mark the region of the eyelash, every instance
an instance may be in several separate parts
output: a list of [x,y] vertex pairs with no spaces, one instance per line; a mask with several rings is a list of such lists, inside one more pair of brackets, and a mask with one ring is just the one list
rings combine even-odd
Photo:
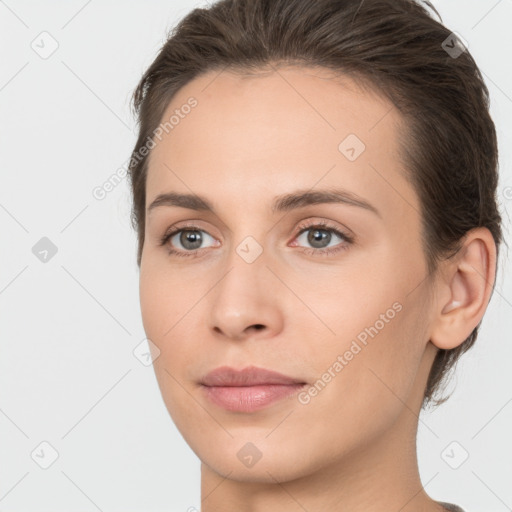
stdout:
[[[297,238],[304,232],[318,228],[322,231],[327,231],[333,233],[344,241],[334,248],[315,249],[313,248],[302,248],[302,252],[311,255],[315,255],[326,256],[335,254],[342,251],[347,250],[349,245],[353,244],[354,238],[323,221],[318,222],[309,224],[303,224],[299,226],[299,231],[295,238]],[[160,240],[159,246],[165,246],[170,239],[175,235],[183,231],[205,231],[194,225],[186,225],[178,228],[166,233]],[[201,249],[190,251],[178,251],[168,246],[168,254],[183,257],[197,257],[201,255]]]

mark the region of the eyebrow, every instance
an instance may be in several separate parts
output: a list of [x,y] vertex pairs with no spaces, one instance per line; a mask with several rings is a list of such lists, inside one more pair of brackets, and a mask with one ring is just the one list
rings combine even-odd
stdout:
[[[372,212],[382,218],[380,213],[377,208],[367,201],[353,193],[349,191],[341,189],[328,189],[315,191],[305,190],[301,190],[275,197],[271,207],[272,213],[282,212],[286,212],[311,205],[332,203],[343,204],[359,207]],[[210,201],[204,197],[194,194],[186,194],[171,192],[158,195],[152,202],[147,209],[148,213],[157,207],[166,206],[170,207],[174,206],[199,211],[205,211],[215,213],[214,207]]]

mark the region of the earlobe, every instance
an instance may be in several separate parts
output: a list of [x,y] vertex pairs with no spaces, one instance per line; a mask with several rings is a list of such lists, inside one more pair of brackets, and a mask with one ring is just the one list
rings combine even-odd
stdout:
[[432,326],[430,341],[438,348],[447,350],[455,348],[464,342],[481,320],[485,312],[491,295],[495,277],[496,247],[491,232],[486,228],[476,228],[467,233],[462,249],[453,259],[442,263],[446,265],[443,275],[443,280],[438,286],[438,311],[434,311],[435,316]]

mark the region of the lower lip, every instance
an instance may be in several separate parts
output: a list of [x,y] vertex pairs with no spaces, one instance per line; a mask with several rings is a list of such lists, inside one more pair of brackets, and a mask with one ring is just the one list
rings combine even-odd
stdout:
[[306,385],[305,384],[283,385],[267,384],[269,385],[241,386],[201,386],[205,391],[206,395],[213,403],[230,411],[247,412],[253,412],[264,408],[295,393]]

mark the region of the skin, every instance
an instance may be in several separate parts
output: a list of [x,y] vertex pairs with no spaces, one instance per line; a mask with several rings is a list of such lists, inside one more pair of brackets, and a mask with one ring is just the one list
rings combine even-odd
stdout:
[[[247,77],[228,71],[206,73],[183,87],[168,106],[164,120],[193,96],[199,104],[151,150],[147,182],[146,207],[160,194],[172,191],[202,195],[214,205],[215,213],[172,206],[155,207],[146,217],[146,234],[140,270],[140,298],[144,328],[153,345],[154,367],[164,402],[179,431],[201,461],[202,512],[261,511],[444,511],[421,487],[416,452],[418,418],[428,374],[438,348],[453,348],[462,343],[482,318],[494,284],[495,248],[491,233],[482,227],[469,232],[462,251],[428,279],[425,257],[421,249],[419,198],[404,177],[397,141],[403,120],[388,101],[345,77],[334,78],[326,69],[288,67]],[[294,395],[253,413],[229,412],[210,402],[203,393],[198,380],[216,367],[227,365],[238,369],[253,365],[274,370],[314,385],[365,328],[374,325],[396,302],[402,307],[366,345],[305,405]],[[270,206],[275,196],[302,190],[317,190],[341,186],[372,204],[380,214],[349,204],[317,204],[290,211],[272,213]],[[158,242],[174,223],[185,229],[187,224],[203,231],[198,257],[179,257],[168,253],[168,247],[192,253],[194,246],[176,235],[162,247]],[[299,234],[301,224],[317,225],[320,220],[355,238],[351,244],[330,231],[331,239],[315,246],[307,238],[315,229]],[[356,134],[367,148],[352,162],[337,148],[348,134]],[[250,235],[264,251],[251,264],[241,257],[236,249]],[[236,453],[249,441],[261,452],[261,459],[250,468],[241,462]],[[344,249],[328,256],[315,253],[325,246]]]

